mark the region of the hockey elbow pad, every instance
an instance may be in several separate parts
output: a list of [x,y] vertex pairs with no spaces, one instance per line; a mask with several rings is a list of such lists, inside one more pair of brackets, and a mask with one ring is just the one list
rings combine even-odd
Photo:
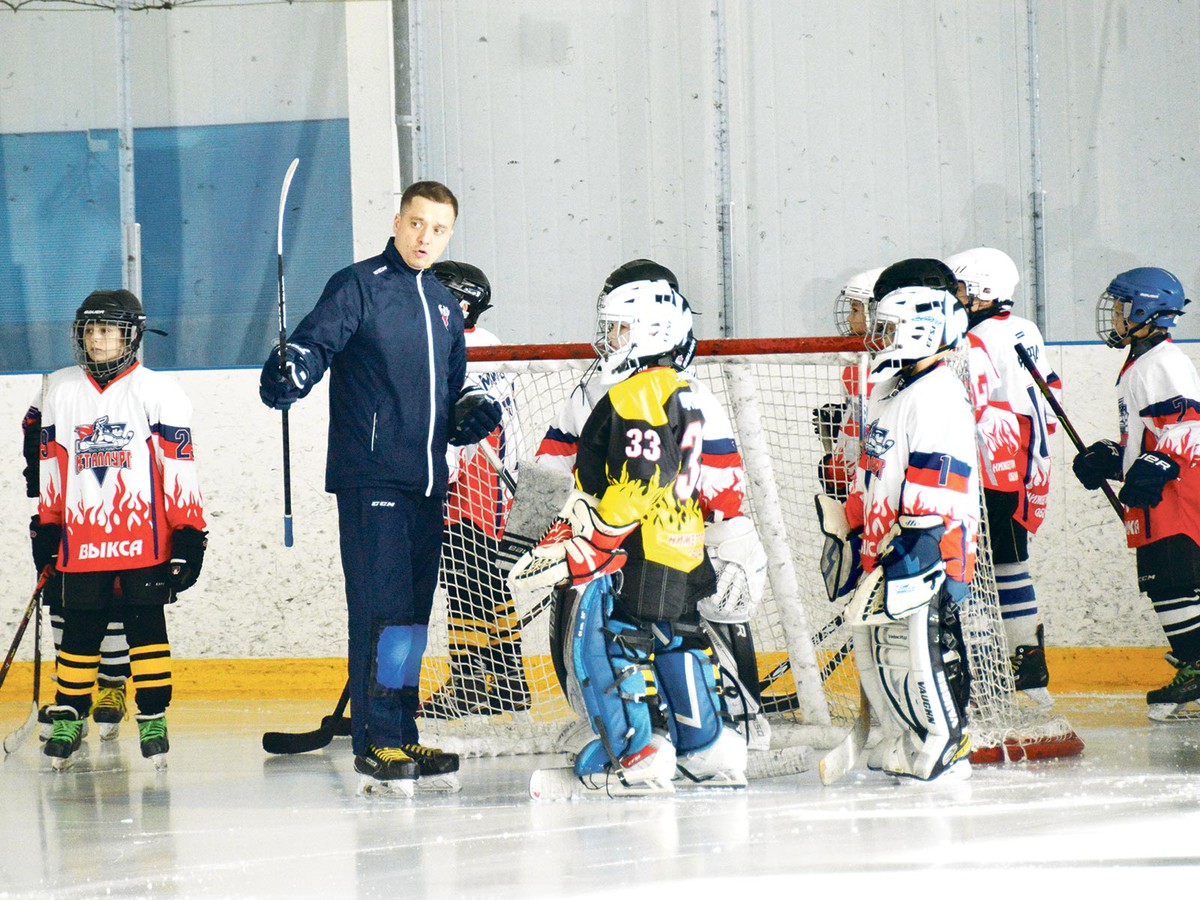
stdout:
[[1119,501],[1129,507],[1152,508],[1158,505],[1162,500],[1164,487],[1171,481],[1179,477],[1180,469],[1178,463],[1166,454],[1155,451],[1149,451],[1140,455],[1130,467],[1125,476],[1125,482],[1118,495]]
[[1099,489],[1106,480],[1118,480],[1121,476],[1122,451],[1118,444],[1110,440],[1101,440],[1092,444],[1075,456],[1072,467],[1077,480],[1089,491]]
[[901,515],[898,522],[899,529],[880,561],[886,581],[886,613],[893,618],[901,618],[929,602],[938,594],[945,579],[945,564],[941,554],[940,541],[945,531],[943,520],[939,515],[912,516]]
[[463,446],[475,444],[484,439],[501,424],[502,412],[499,404],[480,388],[473,386],[468,386],[463,389],[455,403],[453,410],[453,428],[449,443],[455,446]]
[[752,520],[745,516],[740,516],[707,525],[705,533],[705,544],[717,577],[716,593],[699,601],[698,609],[702,617],[711,622],[734,624],[748,622],[752,617],[765,592],[767,576],[767,557]]

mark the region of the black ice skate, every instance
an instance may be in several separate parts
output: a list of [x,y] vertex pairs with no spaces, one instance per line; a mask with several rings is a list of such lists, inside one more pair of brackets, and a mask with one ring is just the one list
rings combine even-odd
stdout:
[[52,724],[51,734],[44,746],[43,751],[46,756],[51,757],[53,767],[57,770],[63,770],[71,764],[71,758],[80,747],[83,738],[85,721],[72,706],[56,706],[47,707],[47,714]]
[[458,778],[459,760],[458,754],[447,752],[435,747],[429,747],[418,744],[404,744],[400,748],[417,762],[420,770],[420,777],[416,786],[419,791],[456,793],[462,789]]
[[1037,645],[1018,645],[1010,661],[1016,690],[1022,692],[1041,707],[1049,707],[1054,704],[1047,689],[1049,678],[1044,649],[1044,631],[1042,625],[1037,625]]
[[101,742],[118,738],[120,722],[128,717],[126,697],[126,686],[124,682],[108,684],[101,682],[98,687],[97,697],[92,710],[92,718],[97,723]]
[[366,753],[355,757],[354,767],[357,772],[364,776],[359,787],[359,792],[363,794],[392,794],[408,798],[412,797],[420,771],[418,763],[402,749],[397,747],[378,747],[370,744]]
[[157,769],[166,769],[166,755],[169,750],[168,732],[165,712],[151,715],[139,715],[135,717],[139,732],[142,756],[153,761]]
[[1166,660],[1179,670],[1172,681],[1164,687],[1148,692],[1147,697],[1149,719],[1156,721],[1181,721],[1200,718],[1200,661],[1184,662],[1170,654],[1166,654]]

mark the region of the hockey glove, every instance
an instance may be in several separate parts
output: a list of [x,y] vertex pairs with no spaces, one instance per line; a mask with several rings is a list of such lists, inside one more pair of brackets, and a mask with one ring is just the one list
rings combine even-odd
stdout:
[[1129,507],[1146,508],[1153,508],[1161,502],[1164,488],[1169,482],[1179,477],[1180,469],[1179,464],[1165,454],[1157,451],[1149,451],[1138,456],[1125,475],[1125,482],[1118,495],[1119,501]]
[[945,567],[940,548],[940,541],[945,531],[943,520],[937,515],[913,516],[901,515],[898,522],[899,530],[892,539],[889,547],[879,561],[887,582],[886,611],[891,618],[900,618],[928,602],[937,595],[945,578]]
[[190,526],[184,526],[173,531],[168,580],[175,593],[181,593],[195,584],[200,574],[207,545],[207,533]]
[[537,602],[552,589],[569,578],[569,570],[566,560],[566,544],[577,534],[590,535],[593,529],[591,510],[598,502],[596,498],[577,490],[572,490],[561,510],[537,544],[514,562],[507,580],[510,591],[515,599],[524,603]]
[[837,439],[841,429],[841,425],[845,410],[845,403],[827,403],[812,410],[811,418],[814,432],[824,443],[830,444]]
[[315,360],[311,351],[296,344],[287,344],[285,349],[284,366],[280,366],[279,346],[273,347],[260,373],[260,398],[264,404],[273,409],[286,410],[297,400],[307,396],[315,383],[312,376]]
[[717,577],[716,592],[698,601],[698,610],[703,618],[711,622],[732,624],[749,622],[765,592],[767,576],[767,557],[754,525],[747,516],[740,516],[709,524],[705,531],[705,545]]
[[40,488],[40,453],[41,419],[40,411],[30,408],[22,422],[23,434],[23,455],[26,463],[23,473],[26,484],[26,496],[30,498],[38,498]]
[[454,406],[453,413],[454,426],[449,443],[455,446],[473,445],[482,440],[501,424],[501,409],[499,404],[478,387],[467,385],[460,394]]
[[830,453],[826,453],[818,464],[818,481],[823,493],[843,504],[848,497],[852,484],[853,475],[844,462]]
[[815,496],[819,527],[825,536],[820,561],[820,567],[829,600],[835,602],[853,592],[862,574],[861,558],[862,528],[851,529],[843,505],[830,497],[823,494]]
[[1121,478],[1122,450],[1118,444],[1110,440],[1102,440],[1092,444],[1075,456],[1073,463],[1074,474],[1081,484],[1089,491],[1099,489],[1106,480],[1117,480]]
[[47,567],[55,564],[58,558],[61,542],[62,530],[60,525],[51,523],[42,525],[38,515],[33,515],[30,521],[30,536],[33,560],[38,573],[43,572]]
[[590,536],[577,535],[566,542],[565,547],[570,586],[577,587],[586,584],[599,577],[612,574],[620,569],[627,560],[627,552],[619,548],[624,539],[641,524],[637,521],[624,526],[611,526],[591,509],[593,529]]

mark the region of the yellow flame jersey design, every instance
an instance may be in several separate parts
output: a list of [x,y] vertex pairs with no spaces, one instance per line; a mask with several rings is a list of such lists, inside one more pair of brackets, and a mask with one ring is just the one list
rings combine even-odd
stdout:
[[580,435],[576,472],[578,488],[600,498],[598,512],[607,523],[621,526],[640,520],[640,546],[633,536],[624,545],[632,557],[640,556],[682,572],[692,572],[704,560],[704,520],[698,501],[704,420],[698,400],[680,374],[671,368],[654,368],[643,371],[612,387],[596,405]]

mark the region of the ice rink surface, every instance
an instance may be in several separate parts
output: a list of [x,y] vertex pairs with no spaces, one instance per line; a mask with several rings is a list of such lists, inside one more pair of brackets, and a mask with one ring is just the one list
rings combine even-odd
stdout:
[[[34,736],[0,767],[0,897],[349,897],[454,898],[702,897],[717,900],[802,896],[799,891],[848,891],[847,896],[876,896],[892,887],[903,898],[923,894],[983,897],[1013,890],[1037,897],[1057,887],[1081,896],[1116,896],[1138,889],[1156,894],[1162,886],[1194,887],[1200,855],[1200,722],[1151,725],[1141,696],[1059,696],[1058,706],[1088,744],[1083,756],[1072,760],[976,767],[971,781],[950,785],[899,785],[886,776],[859,771],[833,787],[821,787],[815,773],[757,781],[744,791],[688,791],[664,798],[533,803],[527,796],[528,772],[560,758],[536,756],[463,760],[461,793],[404,799],[359,797],[346,737],[317,753],[273,758],[260,749],[262,731],[315,729],[331,702],[277,701],[266,711],[244,702],[179,701],[169,712],[172,747],[165,773],[140,757],[133,722],[124,723],[119,741],[101,744],[94,730],[70,772],[52,772]],[[0,726],[6,734],[22,722],[20,704],[0,703]]]

